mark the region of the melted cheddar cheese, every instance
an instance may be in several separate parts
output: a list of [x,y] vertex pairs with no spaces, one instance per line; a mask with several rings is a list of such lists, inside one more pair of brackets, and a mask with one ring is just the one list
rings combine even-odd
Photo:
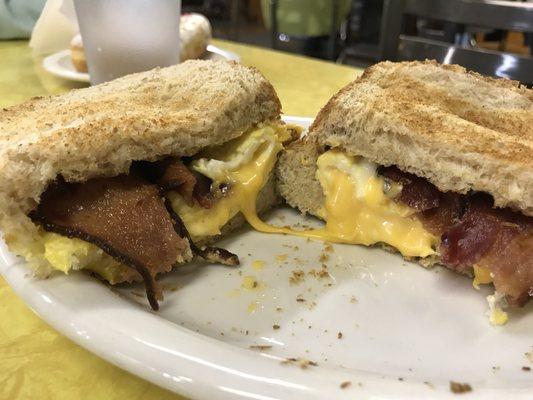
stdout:
[[414,210],[402,204],[395,202],[391,197],[387,195],[386,190],[396,193],[400,191],[395,184],[387,183],[377,173],[377,165],[359,157],[352,157],[338,151],[330,150],[319,157],[317,164],[318,168],[316,175],[324,191],[325,201],[322,217],[326,220],[326,226],[322,234],[326,240],[357,244],[370,245],[378,243],[385,243],[394,247],[407,257],[425,257],[435,253],[433,248],[437,242],[437,238],[426,230],[418,219],[413,216]]
[[263,125],[222,146],[204,151],[200,158],[190,163],[193,169],[212,179],[214,186],[222,183],[229,184],[230,189],[228,194],[220,199],[210,209],[202,208],[196,203],[190,207],[177,192],[171,192],[166,196],[170,199],[173,208],[182,219],[193,240],[199,239],[220,234],[220,230],[232,217],[241,212],[252,226],[256,227],[254,221],[260,221],[257,216],[256,207],[257,196],[267,181],[275,165],[278,153],[282,150],[284,141],[290,138],[290,132],[282,125]]

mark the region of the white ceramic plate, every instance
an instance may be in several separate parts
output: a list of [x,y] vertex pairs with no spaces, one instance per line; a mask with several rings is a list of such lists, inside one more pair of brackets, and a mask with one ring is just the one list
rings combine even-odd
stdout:
[[[430,399],[458,398],[449,389],[449,381],[470,383],[474,391],[460,395],[462,399],[532,399],[533,372],[522,371],[523,366],[533,365],[533,309],[532,304],[512,313],[506,327],[492,327],[485,316],[487,291],[476,292],[468,279],[439,268],[427,270],[381,250],[335,244],[332,252],[325,252],[323,243],[293,237],[261,234],[245,228],[222,240],[220,245],[238,254],[243,262],[239,268],[197,264],[181,268],[162,279],[167,290],[159,312],[154,314],[147,306],[142,286],[111,290],[105,285],[85,274],[58,275],[46,280],[34,280],[22,261],[13,258],[4,248],[0,272],[30,307],[51,325],[77,343],[114,364],[165,388],[195,399]],[[318,224],[310,218],[304,219],[292,210],[277,210],[267,218],[275,224]],[[247,290],[241,286],[248,275],[259,282],[257,289]],[[326,263],[330,277],[320,277],[312,272],[321,270],[321,263]],[[299,362],[285,359],[309,360],[317,364],[302,368]],[[308,125],[310,120],[286,117],[288,121]]]
[[[42,62],[43,68],[50,73],[62,78],[82,82],[90,82],[89,74],[76,71],[71,61],[70,50],[67,49],[53,54],[44,58]],[[202,59],[221,60],[231,60],[240,62],[240,58],[237,54],[220,48],[213,45],[208,45],[207,50]]]

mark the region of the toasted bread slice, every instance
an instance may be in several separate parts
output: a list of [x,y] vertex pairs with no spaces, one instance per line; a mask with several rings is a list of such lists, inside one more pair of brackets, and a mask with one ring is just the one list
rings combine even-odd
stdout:
[[[26,216],[36,205],[47,186],[60,175],[68,182],[82,182],[94,177],[108,177],[126,173],[134,160],[154,161],[170,155],[180,157],[193,155],[207,146],[214,146],[229,141],[262,122],[278,121],[280,112],[280,102],[271,84],[256,70],[231,62],[189,61],[176,66],[130,75],[104,84],[54,97],[38,98],[0,111],[0,228],[11,249],[30,249],[34,246],[39,228]],[[271,188],[265,188],[263,210],[276,201]]]
[[465,193],[472,190],[487,192],[494,198],[496,206],[513,208],[527,215],[533,215],[533,91],[511,80],[486,78],[456,65],[440,65],[433,61],[396,63],[383,62],[368,68],[361,77],[341,90],[323,107],[310,129],[309,136],[322,146],[339,147],[353,155],[360,155],[384,166],[394,165],[403,170],[427,179],[442,191]]
[[277,184],[277,190],[289,205],[300,210],[302,213],[317,216],[325,200],[322,187],[316,178],[317,166],[317,159],[323,151],[323,147],[317,144],[311,137],[307,136],[300,140],[294,142],[287,146],[280,156],[278,162],[276,170]]

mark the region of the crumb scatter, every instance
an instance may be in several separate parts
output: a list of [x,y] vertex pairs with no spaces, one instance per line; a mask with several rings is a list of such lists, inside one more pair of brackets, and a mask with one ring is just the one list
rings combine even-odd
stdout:
[[241,287],[244,289],[249,290],[257,289],[259,287],[259,283],[254,276],[245,276],[242,281]]
[[466,383],[462,383],[451,381],[450,382],[450,390],[454,393],[462,393],[471,392],[472,388],[470,384]]
[[259,271],[263,269],[266,263],[262,260],[255,260],[252,262],[252,266],[254,270]]
[[524,355],[529,361],[529,362],[533,363],[533,348],[531,351],[527,352],[524,353]]
[[433,384],[432,383],[428,381],[424,381],[423,383],[429,387],[433,389],[435,388]]
[[324,252],[320,252],[322,253],[320,254],[318,260],[322,263],[324,263],[328,261],[330,257],[328,256],[330,255]]
[[299,367],[303,369],[307,369],[310,365],[311,366],[315,367],[319,365],[315,362],[304,358],[287,358],[280,363],[283,365],[298,365]]
[[289,278],[289,283],[292,285],[296,285],[302,282],[303,281],[305,276],[304,271],[299,269],[300,270],[294,270]]
[[351,386],[351,382],[349,381],[345,381],[340,384],[340,388],[342,389],[346,389],[350,387]]
[[330,253],[331,253],[335,250],[334,249],[331,243],[327,243],[327,241],[324,246],[324,251]]
[[255,350],[267,350],[272,348],[272,345],[250,345],[249,348]]
[[281,263],[286,261],[288,257],[288,255],[286,254],[279,254],[275,256],[276,262]]

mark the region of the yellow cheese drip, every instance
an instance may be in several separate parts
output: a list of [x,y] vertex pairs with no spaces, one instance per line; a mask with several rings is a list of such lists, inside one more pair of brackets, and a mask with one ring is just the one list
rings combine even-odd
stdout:
[[[406,257],[426,257],[435,253],[433,248],[439,239],[424,229],[421,222],[412,216],[413,210],[406,206],[396,203],[384,193],[384,180],[378,176],[374,169],[369,171],[368,166],[358,164],[359,160],[336,151],[328,151],[319,158],[317,177],[321,183],[325,194],[325,208],[319,212],[326,221],[326,228],[306,231],[297,231],[290,229],[273,227],[262,222],[255,213],[255,209],[244,209],[243,213],[250,224],[259,231],[271,233],[282,233],[308,237],[332,242],[370,245],[380,242],[394,246]],[[355,179],[348,173],[343,169],[349,169],[354,173]],[[337,168],[345,166],[342,170]]]
[[[220,229],[233,217],[240,211],[252,226],[256,227],[255,221],[262,223],[257,216],[256,209],[256,202],[258,194],[266,183],[276,163],[277,155],[283,148],[282,142],[290,137],[288,133],[283,126],[265,126],[244,135],[236,141],[208,151],[207,155],[213,160],[224,160],[242,153],[242,158],[250,157],[243,163],[239,163],[234,160],[228,160],[227,165],[236,164],[230,169],[221,171],[215,170],[211,177],[215,182],[228,183],[231,189],[228,195],[218,200],[213,207],[209,209],[203,208],[196,204],[189,206],[177,192],[170,192],[168,196],[174,209],[182,219],[193,240],[199,239],[220,234]],[[250,148],[260,140],[266,140],[250,154],[245,150]],[[203,167],[206,171],[200,170],[204,175],[210,173],[209,167]]]

